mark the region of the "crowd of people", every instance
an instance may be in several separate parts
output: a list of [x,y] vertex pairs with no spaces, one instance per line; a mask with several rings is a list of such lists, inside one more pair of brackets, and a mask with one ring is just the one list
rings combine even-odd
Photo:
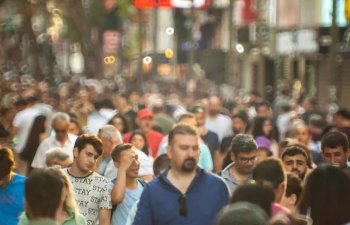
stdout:
[[0,225],[47,225],[173,225],[183,224],[220,225],[238,224],[255,225],[343,225],[350,224],[350,174],[349,163],[350,111],[342,108],[332,112],[320,109],[313,98],[304,95],[296,101],[285,91],[271,102],[262,98],[255,91],[230,100],[222,96],[208,96],[201,89],[200,94],[148,92],[142,95],[136,91],[121,92],[108,84],[94,80],[72,80],[58,83],[38,82],[28,77],[9,74],[1,78],[0,157]]

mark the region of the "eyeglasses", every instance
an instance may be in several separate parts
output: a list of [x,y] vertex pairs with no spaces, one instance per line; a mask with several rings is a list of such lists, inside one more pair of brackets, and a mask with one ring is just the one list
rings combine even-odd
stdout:
[[245,164],[249,162],[253,162],[257,161],[257,157],[255,156],[256,157],[247,158],[243,157],[239,157],[238,160],[243,163]]
[[179,205],[179,214],[184,217],[187,217],[188,214],[186,200],[186,196],[183,194],[181,194],[178,199]]

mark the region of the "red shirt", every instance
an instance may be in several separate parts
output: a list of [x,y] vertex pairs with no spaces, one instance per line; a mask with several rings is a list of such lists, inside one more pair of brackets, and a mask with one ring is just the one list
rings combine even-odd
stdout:
[[[161,141],[163,137],[164,136],[160,133],[155,131],[150,131],[146,136],[148,144],[149,152],[150,150],[150,155],[154,158],[156,158],[158,153],[158,150],[160,146]],[[126,143],[130,143],[130,139],[132,132],[127,132],[123,137],[123,141]]]

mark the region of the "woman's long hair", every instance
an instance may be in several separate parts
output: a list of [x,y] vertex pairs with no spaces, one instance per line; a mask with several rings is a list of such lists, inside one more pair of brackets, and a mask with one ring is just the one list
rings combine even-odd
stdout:
[[131,129],[131,124],[130,120],[127,115],[120,113],[118,113],[109,120],[108,123],[109,124],[114,126],[113,122],[115,118],[120,118],[123,124],[123,130],[118,131],[122,134],[125,134],[129,132],[131,130],[130,127]]
[[20,154],[21,158],[28,162],[30,164],[31,164],[33,160],[41,141],[40,139],[41,135],[42,134],[46,132],[46,128],[45,124],[46,120],[47,120],[45,116],[41,115],[38,115],[34,120],[27,139],[25,147],[23,150]]
[[309,175],[301,197],[300,203],[298,206],[300,213],[306,215],[310,214],[314,225],[341,225],[350,222],[350,177],[345,172],[340,169],[330,165],[322,165],[318,167]]
[[[253,122],[252,127],[252,135],[254,138],[254,139],[258,137],[259,136],[264,136],[271,140],[271,139],[275,139],[276,140],[274,132],[273,123],[274,122],[270,119],[266,117],[256,117]],[[264,133],[263,128],[265,121],[270,121],[272,126],[271,133],[267,135]]]
[[76,203],[74,190],[70,181],[69,180],[69,179],[63,172],[60,168],[59,166],[50,167],[50,169],[57,170],[67,190],[67,195],[64,201],[64,205],[63,207],[67,212],[69,211],[74,213],[74,219],[76,224],[79,225],[78,223],[78,219],[77,214],[79,211]]
[[144,133],[140,130],[137,130],[133,131],[133,132],[130,137],[130,144],[134,136],[138,135],[142,137],[144,141],[145,144],[142,149],[138,149],[144,152],[147,156],[149,155],[149,151],[147,139]]

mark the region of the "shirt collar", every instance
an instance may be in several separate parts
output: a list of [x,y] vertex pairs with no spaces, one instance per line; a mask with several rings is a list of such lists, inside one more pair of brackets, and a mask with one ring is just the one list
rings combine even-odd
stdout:
[[[170,169],[170,167],[168,167],[160,176],[160,180],[167,185],[170,186],[178,191],[179,191],[170,181],[167,177],[168,173]],[[191,189],[192,186],[196,183],[199,178],[204,172],[204,170],[197,166],[196,170],[196,174],[191,183],[186,192]]]

